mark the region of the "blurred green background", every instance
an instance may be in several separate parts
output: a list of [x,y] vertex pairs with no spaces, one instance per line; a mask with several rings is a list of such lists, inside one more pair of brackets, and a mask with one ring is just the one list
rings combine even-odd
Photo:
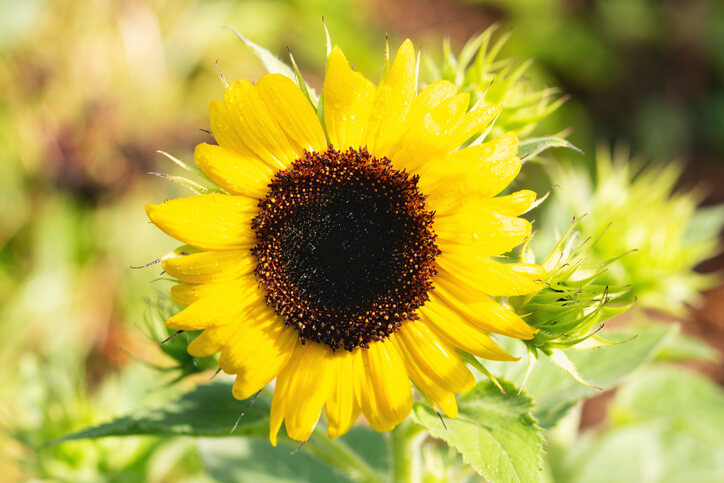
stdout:
[[[351,0],[192,1],[0,0],[0,353],[0,474],[4,482],[32,478],[63,481],[210,481],[193,441],[146,438],[89,441],[43,446],[48,440],[168,397],[180,388],[164,384],[175,376],[147,367],[171,364],[147,337],[148,299],[167,289],[157,267],[131,270],[174,248],[174,242],[147,223],[142,205],[183,194],[180,187],[146,174],[150,171],[172,172],[175,168],[155,150],[165,150],[188,162],[195,144],[208,139],[208,102],[223,96],[215,62],[229,79],[260,77],[264,67],[224,25],[232,25],[250,39],[283,56],[288,45],[310,84],[321,87],[325,51],[322,15],[332,36],[358,68],[374,80],[381,74],[385,32],[395,47],[408,35],[432,57],[441,56],[441,38],[448,36],[457,50],[469,37],[497,22],[514,33],[502,51],[506,56],[536,61],[529,75],[542,85],[558,86],[573,97],[542,126],[552,133],[571,127],[570,141],[591,154],[597,142],[625,141],[645,158],[665,162],[678,158],[686,164],[681,184],[701,186],[705,205],[724,199],[724,1],[601,0],[371,1]],[[703,306],[689,315],[688,329],[724,348],[724,289],[712,290]],[[533,166],[521,182],[544,187],[543,171]],[[556,152],[581,165],[592,162],[592,156]],[[711,365],[703,368],[723,382],[724,373]],[[702,268],[710,271],[722,267],[721,257]]]

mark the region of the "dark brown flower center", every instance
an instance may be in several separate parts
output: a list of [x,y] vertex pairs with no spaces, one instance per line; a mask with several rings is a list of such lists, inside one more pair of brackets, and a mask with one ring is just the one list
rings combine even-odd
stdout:
[[267,301],[288,325],[298,328],[302,341],[310,340],[349,350],[384,339],[397,330],[404,321],[416,319],[414,311],[425,302],[435,274],[434,258],[439,254],[432,228],[433,213],[425,210],[425,198],[417,189],[417,177],[391,168],[388,158],[376,159],[363,150],[350,150],[341,153],[331,148],[325,153],[308,153],[289,168],[276,174],[252,224],[257,234],[258,245],[252,250],[258,261],[256,274],[267,293]]

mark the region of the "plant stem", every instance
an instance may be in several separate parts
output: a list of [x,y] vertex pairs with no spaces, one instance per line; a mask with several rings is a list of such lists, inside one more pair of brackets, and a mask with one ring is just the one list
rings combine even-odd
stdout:
[[420,446],[425,436],[423,428],[417,425],[408,419],[404,421],[391,432],[392,460],[393,483],[419,483],[422,479],[421,456]]
[[382,483],[382,477],[348,446],[337,439],[330,439],[326,435],[319,431],[315,431],[312,436],[303,447],[317,457],[343,472],[355,481],[367,483]]

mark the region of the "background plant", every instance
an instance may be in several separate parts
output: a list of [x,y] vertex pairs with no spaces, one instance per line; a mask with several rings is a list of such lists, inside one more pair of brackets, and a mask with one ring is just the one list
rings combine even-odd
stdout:
[[[134,439],[91,439],[48,446],[42,443],[131,413],[141,417],[148,407],[173,409],[185,393],[196,394],[213,374],[169,344],[165,353],[148,340],[146,313],[161,274],[155,267],[136,272],[128,269],[172,248],[167,240],[147,226],[138,207],[164,189],[167,197],[177,196],[179,188],[144,175],[148,171],[169,171],[169,165],[155,149],[182,155],[207,136],[196,128],[205,124],[208,100],[220,96],[216,59],[228,78],[261,75],[264,67],[221,25],[230,24],[283,58],[289,44],[309,83],[318,86],[324,60],[322,12],[336,41],[356,60],[356,67],[374,77],[385,30],[395,39],[407,34],[427,42],[426,54],[443,70],[441,35],[452,34],[449,52],[458,60],[465,41],[495,20],[504,23],[490,39],[491,46],[514,25],[515,31],[495,57],[510,63],[509,74],[531,57],[537,59],[517,80],[536,92],[556,86],[561,92],[547,97],[552,103],[568,92],[573,98],[522,134],[535,139],[575,127],[568,139],[591,154],[597,138],[631,140],[633,152],[662,162],[680,155],[685,162],[683,180],[702,179],[706,204],[722,198],[711,182],[721,176],[722,149],[717,128],[722,110],[722,9],[716,2],[656,3],[646,2],[484,2],[477,6],[449,4],[437,11],[434,2],[414,10],[381,2],[201,2],[51,2],[36,0],[0,6],[0,190],[0,327],[1,341],[0,467],[6,480],[36,478],[63,480],[140,479],[155,481],[254,479],[274,468],[280,478],[315,481],[344,474],[365,474],[366,468],[348,459],[345,468],[333,469],[327,456],[332,449],[309,443],[293,456],[291,445],[273,453],[260,440],[225,436],[245,405],[239,402],[220,413],[214,430],[192,427],[186,420]],[[628,462],[626,448],[656,446],[656,452],[640,456],[669,463],[655,477],[718,479],[721,441],[698,429],[720,425],[720,390],[704,379],[668,372],[672,359],[715,360],[717,353],[671,328],[654,326],[606,336],[610,340],[634,340],[591,351],[565,351],[582,377],[592,385],[611,388],[637,367],[654,363],[654,372],[628,379],[609,410],[609,423],[578,434],[579,402],[601,392],[580,384],[543,355],[531,373],[510,417],[531,414],[545,430],[548,454],[543,475],[559,481],[586,481],[600,473],[604,461]],[[473,468],[486,469],[485,460],[463,465],[461,456],[432,438],[415,440],[429,478],[476,479]],[[363,464],[382,474],[391,470],[387,437],[359,429],[342,443],[360,450]],[[531,215],[538,229],[555,225],[562,234],[582,209],[550,222],[547,206],[565,207],[560,189]],[[513,397],[528,371],[525,361],[512,367],[488,368]],[[521,184],[544,192],[560,179],[544,179],[539,163],[525,165]],[[650,394],[700,394],[701,407],[667,397],[650,418],[653,401],[637,396],[637,389]],[[452,436],[422,404],[414,415],[436,437]],[[490,409],[505,400],[482,373],[478,394]],[[545,259],[558,236],[540,232],[532,243],[537,259]],[[597,267],[618,250],[610,246],[586,256],[588,267]],[[571,159],[579,168],[595,158],[557,149],[546,156]],[[243,435],[256,420],[247,412],[234,434]],[[709,302],[703,313],[715,323],[722,317]],[[700,223],[689,222],[687,230],[701,236]],[[459,430],[487,438],[478,428],[463,427]],[[191,372],[180,384],[158,387]],[[123,434],[138,433],[139,425],[129,425]],[[690,278],[693,261],[681,269]],[[641,310],[629,318],[642,322]]]

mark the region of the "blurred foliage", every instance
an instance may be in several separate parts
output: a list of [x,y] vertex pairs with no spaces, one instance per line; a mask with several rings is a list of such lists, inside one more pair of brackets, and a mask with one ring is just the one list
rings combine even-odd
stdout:
[[607,266],[597,282],[614,287],[628,287],[626,298],[629,302],[637,298],[637,306],[667,311],[677,315],[685,314],[686,305],[697,305],[700,301],[700,292],[714,286],[722,278],[716,274],[701,274],[694,270],[699,264],[719,254],[721,250],[719,235],[724,225],[724,205],[696,209],[703,196],[697,189],[685,191],[675,188],[683,169],[678,163],[643,165],[640,160],[631,159],[626,149],[617,149],[612,152],[600,147],[596,156],[596,177],[593,181],[585,168],[562,163],[551,167],[551,178],[562,186],[547,211],[546,228],[549,232],[574,216],[581,216],[577,227],[583,235],[596,240],[589,250],[590,262]]
[[600,427],[588,431],[574,440],[564,434],[549,445],[548,469],[549,481],[564,482],[648,481],[666,483],[689,481],[716,482],[724,479],[724,439],[720,430],[724,425],[724,391],[705,378],[689,371],[663,366],[648,370],[624,384],[615,395],[609,408],[606,422]]
[[[586,116],[593,120],[595,136],[590,136],[584,124],[589,122],[577,116],[572,142],[587,151],[594,146],[597,137],[630,139],[635,150],[657,158],[670,158],[684,154],[720,163],[724,160],[724,144],[719,127],[724,120],[724,3],[717,0],[666,1],[644,0],[603,0],[581,1],[559,0],[465,0],[487,10],[516,31],[505,49],[523,58],[533,58],[554,75],[555,83],[585,106]],[[576,115],[573,109],[566,115]]]

